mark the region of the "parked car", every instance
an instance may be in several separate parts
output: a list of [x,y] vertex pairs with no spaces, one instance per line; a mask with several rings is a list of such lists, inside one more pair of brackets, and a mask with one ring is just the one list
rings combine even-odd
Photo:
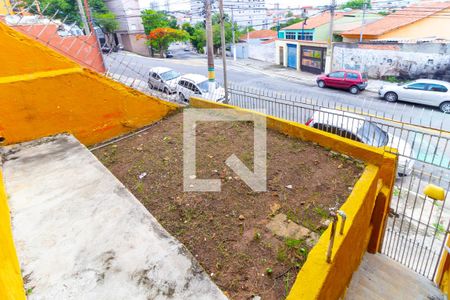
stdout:
[[395,102],[398,100],[421,104],[438,107],[443,113],[450,113],[450,83],[438,80],[424,79],[420,79],[405,84],[391,85],[384,85],[379,88],[379,96],[389,102]]
[[328,109],[321,109],[314,112],[313,116],[307,121],[306,125],[347,138],[376,147],[383,147],[388,146],[397,149],[399,154],[398,165],[398,175],[403,176],[410,175],[413,169],[414,163],[412,149],[409,143],[385,131],[374,123],[367,120],[363,117],[359,115],[338,110]]
[[320,88],[331,87],[348,90],[353,94],[357,94],[362,91],[367,87],[368,83],[368,78],[367,73],[362,73],[357,71],[351,70],[340,70],[318,76],[316,80],[317,84]]
[[220,86],[216,81],[215,86],[215,90],[210,93],[209,90],[209,85],[208,78],[202,75],[196,74],[187,74],[182,76],[178,82],[177,87],[177,92],[181,101],[187,102],[190,97],[194,95],[205,99],[217,102],[221,102],[224,100],[225,94],[224,88]]
[[158,90],[162,91],[167,94],[174,94],[177,90],[177,83],[181,75],[181,74],[169,68],[163,67],[157,67],[150,69],[149,73],[148,84],[149,88]]
[[172,51],[167,50],[165,53],[165,57],[168,58],[173,58],[173,54]]

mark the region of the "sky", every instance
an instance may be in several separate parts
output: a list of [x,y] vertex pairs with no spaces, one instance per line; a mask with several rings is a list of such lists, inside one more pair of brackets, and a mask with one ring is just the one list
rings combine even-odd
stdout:
[[[329,5],[332,0],[266,0],[266,5],[268,9],[273,8],[273,3],[279,3],[281,8],[285,8],[290,7],[295,8],[301,6],[314,6]],[[189,4],[189,0],[157,0],[163,9],[165,1],[168,1],[170,6],[170,10],[187,10],[190,8]],[[139,0],[141,8],[150,8],[150,2],[155,0]],[[346,3],[349,0],[336,0],[337,4]]]

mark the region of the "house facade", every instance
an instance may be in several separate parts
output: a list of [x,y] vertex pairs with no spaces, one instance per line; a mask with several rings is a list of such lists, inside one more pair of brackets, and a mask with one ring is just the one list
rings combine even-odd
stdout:
[[149,56],[149,49],[145,43],[145,39],[139,39],[138,37],[144,34],[144,29],[140,15],[141,11],[141,8],[138,0],[113,0],[105,2],[108,8],[116,15],[119,22],[119,28],[116,32],[119,41],[123,46],[125,50],[147,56]]
[[[272,24],[267,15],[266,2],[265,0],[244,0],[240,1],[228,0],[224,0],[223,3],[224,9],[224,13],[240,26],[245,27],[252,27],[257,30],[266,29],[272,26]],[[204,21],[204,16],[203,11],[204,5],[204,1],[200,0],[191,0],[190,4],[191,6],[191,24],[195,24]],[[217,1],[212,4],[212,10],[214,14],[219,12]]]
[[[450,1],[444,2],[420,2],[398,11],[372,23],[367,25],[362,28],[364,41],[399,39],[408,40],[415,40],[427,38],[450,40],[450,30],[448,29],[449,23],[448,15],[450,14]],[[354,42],[359,40],[361,28],[359,27],[342,33],[343,42]]]
[[[282,29],[279,33],[279,38],[292,40],[327,41],[329,36],[329,32],[330,14],[328,12],[309,18],[304,22],[297,23]],[[333,36],[333,41],[341,41],[340,35],[342,32],[357,28],[361,26],[363,19],[363,11],[356,10],[351,12],[337,12],[334,19]],[[369,13],[365,15],[365,25],[370,24],[384,17],[378,14]]]

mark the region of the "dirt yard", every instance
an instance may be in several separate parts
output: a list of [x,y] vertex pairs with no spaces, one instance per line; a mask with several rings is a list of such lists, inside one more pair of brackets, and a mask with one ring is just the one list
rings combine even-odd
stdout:
[[250,299],[254,296],[259,296],[263,299],[285,299],[312,246],[326,227],[329,208],[338,208],[348,196],[352,187],[361,174],[363,166],[359,163],[318,146],[288,137],[275,131],[268,131],[267,142],[268,151],[267,192],[255,193],[224,164],[225,160],[234,152],[251,170],[253,163],[253,127],[245,122],[219,122],[199,123],[197,127],[197,178],[221,178],[223,191],[214,193],[183,192],[182,113],[178,113],[140,134],[94,151],[95,155],[125,184],[166,229],[187,247],[221,289],[232,299]]

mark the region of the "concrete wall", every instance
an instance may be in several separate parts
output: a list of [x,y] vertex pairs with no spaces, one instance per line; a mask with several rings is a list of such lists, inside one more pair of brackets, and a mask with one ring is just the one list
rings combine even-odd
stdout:
[[9,144],[32,140],[41,137],[64,132],[72,133],[82,142],[87,145],[91,145],[155,122],[177,107],[176,105],[151,97],[109,79],[89,70],[81,68],[79,65],[54,51],[1,23],[0,24],[0,39],[2,43],[2,50],[0,56],[0,102],[2,109],[0,116],[0,136],[5,138],[5,144]]
[[260,42],[254,43],[250,42],[248,45],[248,56],[249,58],[267,62],[274,63],[275,63],[275,58],[274,54],[275,48],[275,42],[273,42],[265,44],[261,44]]
[[[293,286],[287,298],[289,300],[342,299],[353,274],[358,268],[363,255],[368,251],[372,253],[380,251],[386,219],[389,211],[389,204],[396,176],[397,157],[380,148],[373,147],[301,124],[280,119],[266,115],[267,127],[296,138],[317,143],[322,146],[363,161],[367,164],[364,172],[353,188],[352,192],[341,208],[347,215],[347,220],[343,235],[336,233],[334,245],[330,264],[326,262],[326,256],[331,230],[330,226],[321,236],[318,242],[309,253],[306,261],[299,273]],[[241,111],[248,111],[233,106],[216,103],[195,98],[191,98],[191,106],[202,108],[231,108]]]
[[365,44],[343,43],[336,43],[334,46],[333,63],[333,69],[341,69],[341,68],[358,70],[368,72],[370,78],[378,79],[393,76],[404,79],[431,78],[450,81],[450,44],[425,43],[409,44]]
[[16,252],[12,235],[10,211],[8,205],[8,201],[3,182],[1,169],[0,172],[0,298],[6,300],[13,300],[26,299],[24,291],[24,288],[21,271]]

